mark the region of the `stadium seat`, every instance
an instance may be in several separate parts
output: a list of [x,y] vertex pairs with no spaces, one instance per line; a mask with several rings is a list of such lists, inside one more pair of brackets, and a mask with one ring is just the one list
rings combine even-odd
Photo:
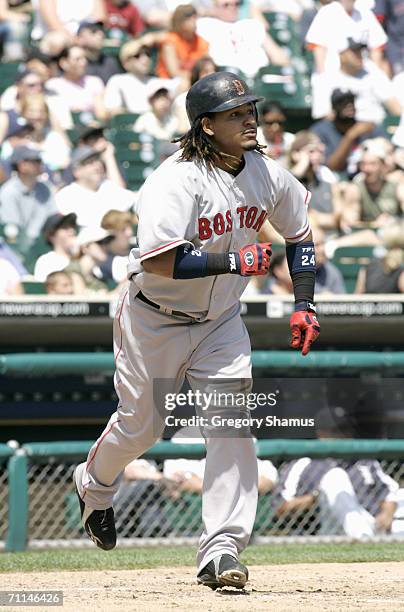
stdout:
[[311,97],[308,77],[299,73],[291,66],[286,67],[268,66],[259,70],[255,78],[253,89],[256,94],[263,97],[267,100],[280,103],[286,109],[306,109],[310,108],[311,102]]
[[47,293],[45,284],[41,282],[33,280],[24,280],[23,279],[22,284],[24,291],[24,293],[30,295],[42,295]]
[[14,84],[18,73],[22,64],[19,62],[11,62],[1,63],[0,61],[0,95],[10,86]]
[[358,273],[360,268],[368,265],[369,261],[373,256],[374,246],[357,246],[355,247],[339,247],[335,252],[332,261],[342,273],[345,283],[346,288],[348,293],[353,293],[355,290]]
[[387,133],[390,139],[393,137],[396,130],[400,122],[400,117],[398,116],[387,114],[383,121],[382,126]]

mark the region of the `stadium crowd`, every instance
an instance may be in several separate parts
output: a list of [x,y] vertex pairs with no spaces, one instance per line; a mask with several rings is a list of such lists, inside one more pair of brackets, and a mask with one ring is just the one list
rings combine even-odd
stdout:
[[[266,146],[265,153],[289,169],[312,193],[309,210],[317,252],[317,293],[404,293],[404,17],[402,0],[196,0],[194,4],[163,0],[0,0],[0,296],[34,292],[69,295],[117,292],[125,279],[126,258],[136,239],[136,193],[149,172],[180,146],[172,142],[189,128],[184,102],[188,88],[203,76],[219,69],[231,69],[266,99],[259,106],[258,141]],[[263,233],[275,244],[270,276],[251,280],[247,293],[292,294],[281,237],[267,223]],[[347,286],[341,255],[345,253],[357,263],[357,276]]]

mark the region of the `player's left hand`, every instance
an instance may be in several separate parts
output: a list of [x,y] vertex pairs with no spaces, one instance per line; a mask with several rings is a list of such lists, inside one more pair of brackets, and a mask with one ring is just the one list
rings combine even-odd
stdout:
[[315,312],[307,310],[303,310],[292,313],[290,320],[290,326],[292,334],[291,347],[295,349],[302,348],[302,355],[304,356],[308,354],[312,343],[318,338],[320,331],[320,327]]

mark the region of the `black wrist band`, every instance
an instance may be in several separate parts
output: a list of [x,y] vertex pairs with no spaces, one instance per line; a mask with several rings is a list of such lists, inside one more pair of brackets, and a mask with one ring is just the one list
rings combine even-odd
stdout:
[[295,298],[295,303],[304,302],[314,302],[315,274],[314,272],[304,271],[306,272],[296,272],[291,275],[293,286]]
[[224,274],[229,273],[240,274],[240,259],[239,254],[234,252],[229,253],[208,253],[207,258],[206,271],[205,276],[211,276]]

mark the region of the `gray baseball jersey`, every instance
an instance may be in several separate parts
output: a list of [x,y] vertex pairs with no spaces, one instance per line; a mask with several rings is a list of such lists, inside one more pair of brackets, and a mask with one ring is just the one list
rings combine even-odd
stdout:
[[[219,169],[208,171],[206,166],[190,162],[178,162],[179,152],[170,157],[148,178],[139,193],[137,212],[139,217],[138,238],[140,250],[132,251],[129,267],[129,277],[140,270],[138,263],[185,243],[192,243],[196,249],[216,253],[235,251],[256,241],[257,234],[267,217],[281,235],[290,242],[297,242],[304,239],[310,231],[306,208],[311,195],[289,172],[270,159],[254,151],[244,154],[246,167],[235,177],[227,172]],[[148,298],[162,306],[187,313],[201,321],[216,318],[223,312],[238,302],[249,279],[230,274],[189,280],[176,280],[141,272],[136,275],[134,282]]]

